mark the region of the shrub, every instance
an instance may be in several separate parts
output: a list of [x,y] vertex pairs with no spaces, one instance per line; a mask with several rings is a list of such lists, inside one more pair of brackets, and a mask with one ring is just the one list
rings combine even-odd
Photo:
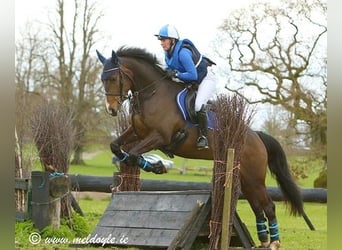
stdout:
[[87,236],[90,232],[90,229],[86,221],[83,217],[76,213],[73,213],[73,215],[71,219],[72,220],[71,227],[73,231],[74,232],[76,237],[83,237]]
[[314,187],[317,188],[327,188],[327,169],[325,169],[321,171],[319,175],[314,181]]
[[[64,239],[70,240],[76,237],[84,237],[90,234],[90,229],[85,219],[78,214],[73,212],[71,219],[65,218],[61,220],[61,224],[59,229],[54,229],[50,226],[45,227],[44,229],[40,231],[34,228],[34,224],[31,220],[23,222],[16,222],[15,227],[15,246],[18,248],[25,248],[34,246],[29,240],[29,236],[34,232],[39,233],[42,239],[41,244],[47,243],[48,244],[52,244],[54,243],[60,246],[64,243],[57,240]],[[47,238],[49,242],[46,242]]]

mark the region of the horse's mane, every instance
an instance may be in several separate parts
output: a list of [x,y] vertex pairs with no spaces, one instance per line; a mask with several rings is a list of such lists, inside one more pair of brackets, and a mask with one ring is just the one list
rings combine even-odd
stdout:
[[155,55],[149,52],[145,49],[140,48],[136,47],[131,47],[121,46],[116,52],[117,56],[122,57],[129,57],[134,58],[140,60],[142,60],[146,62],[155,68],[159,70],[164,71],[161,66],[161,63],[160,63]]

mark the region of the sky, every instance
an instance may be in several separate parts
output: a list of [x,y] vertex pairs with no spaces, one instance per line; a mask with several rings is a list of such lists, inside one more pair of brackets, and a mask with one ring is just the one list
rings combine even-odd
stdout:
[[[212,44],[218,31],[217,28],[222,24],[224,19],[228,17],[229,13],[236,9],[248,6],[254,0],[241,0],[237,1],[225,0],[212,0],[208,1],[182,0],[163,1],[157,0],[98,0],[98,9],[102,10],[104,15],[99,24],[99,28],[104,34],[106,39],[99,41],[97,49],[106,57],[110,56],[112,50],[116,50],[122,45],[142,47],[155,54],[163,63],[163,51],[159,42],[154,35],[158,32],[161,27],[166,24],[172,24],[177,28],[181,38],[188,38],[193,41],[201,53],[208,56],[215,61],[217,58],[211,56],[215,54]],[[48,19],[55,15],[56,0],[15,0],[15,32],[16,36],[24,30],[26,22],[36,22],[47,23]],[[71,11],[73,1],[67,0],[66,17],[72,18]],[[220,79],[220,86],[224,89],[226,79]],[[254,123],[255,127],[261,126],[258,118],[259,124]],[[260,115],[262,107],[257,108]]]
[[[100,24],[100,28],[108,38],[103,46],[104,53],[109,53],[113,49],[115,50],[122,45],[135,46],[146,48],[150,51],[157,54],[162,53],[159,41],[154,36],[164,24],[173,24],[179,31],[181,38],[188,38],[194,42],[200,51],[204,54],[211,54],[210,44],[214,39],[218,27],[232,10],[248,4],[252,0],[241,0],[237,1],[225,0],[198,1],[192,0],[174,0],[170,1],[150,0],[98,0],[98,8],[103,10],[104,15]],[[56,4],[56,0],[15,0],[15,19],[16,33],[21,30],[27,20],[33,21],[46,22],[55,8]],[[73,2],[68,0],[69,4]]]

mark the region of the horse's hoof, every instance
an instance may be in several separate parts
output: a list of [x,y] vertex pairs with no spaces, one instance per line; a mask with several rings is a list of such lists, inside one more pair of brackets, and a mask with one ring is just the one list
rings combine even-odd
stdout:
[[166,168],[161,161],[156,162],[158,163],[152,164],[151,169],[152,172],[156,174],[162,174],[167,173],[167,169]]
[[261,242],[260,248],[269,248],[270,244],[270,242]]
[[273,250],[278,250],[280,247],[280,241],[278,240],[276,240],[272,242],[271,243],[269,246],[270,249]]

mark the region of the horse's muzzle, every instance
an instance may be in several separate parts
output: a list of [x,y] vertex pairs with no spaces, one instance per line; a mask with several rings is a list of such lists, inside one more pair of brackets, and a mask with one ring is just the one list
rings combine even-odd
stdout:
[[116,109],[110,108],[107,109],[107,110],[110,115],[115,117],[115,115],[116,117],[118,113]]

